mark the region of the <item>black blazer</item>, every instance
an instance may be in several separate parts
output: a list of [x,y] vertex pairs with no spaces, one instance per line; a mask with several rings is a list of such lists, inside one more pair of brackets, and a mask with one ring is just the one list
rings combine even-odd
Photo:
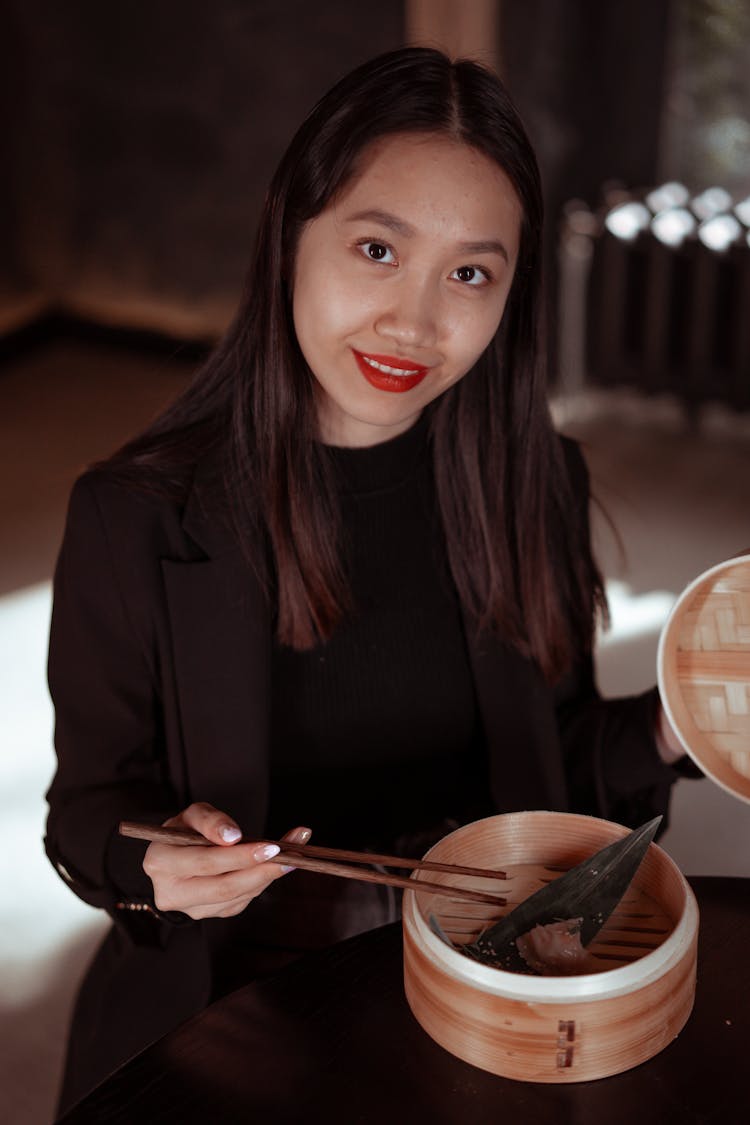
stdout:
[[[123,486],[104,469],[85,474],[74,487],[55,578],[48,679],[56,713],[57,772],[50,789],[46,849],[57,870],[83,900],[108,911],[116,923],[84,983],[74,1024],[69,1100],[99,1075],[209,1002],[212,969],[203,923],[180,924],[131,907],[152,901],[150,882],[139,865],[145,846],[117,839],[116,826],[123,817],[161,822],[195,800],[207,801],[232,815],[247,833],[263,834],[268,795],[271,623],[266,597],[233,538],[206,506],[205,469],[199,469],[185,506]],[[665,809],[675,772],[661,763],[652,738],[654,694],[605,702],[598,697],[588,658],[553,693],[534,666],[495,636],[476,637],[470,622],[465,629],[479,706],[490,754],[492,795],[497,811],[529,808],[572,809],[635,825]],[[588,504],[588,486],[581,456],[568,450],[582,504]]]

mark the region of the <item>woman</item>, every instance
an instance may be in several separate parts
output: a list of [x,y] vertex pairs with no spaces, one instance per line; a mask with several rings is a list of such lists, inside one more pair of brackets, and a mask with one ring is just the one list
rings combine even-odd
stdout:
[[[63,1104],[67,1104],[120,1061],[232,986],[312,948],[396,917],[398,905],[380,889],[283,871],[262,847],[235,844],[240,834],[276,839],[295,823],[330,845],[420,852],[457,823],[517,808],[573,808],[635,825],[666,808],[677,750],[655,695],[603,703],[595,692],[591,664],[592,634],[604,592],[589,546],[587,477],[579,452],[553,434],[546,406],[540,322],[541,193],[535,159],[518,117],[497,78],[471,62],[451,63],[437,51],[410,48],[373,60],[342,80],[315,108],[291,143],[270,187],[246,295],[233,326],[187,392],[141,437],[76,483],[56,575],[49,669],[60,767],[49,792],[48,854],[77,893],[116,921],[84,982],[74,1019]],[[116,835],[123,817],[193,827],[214,848],[141,847]]]

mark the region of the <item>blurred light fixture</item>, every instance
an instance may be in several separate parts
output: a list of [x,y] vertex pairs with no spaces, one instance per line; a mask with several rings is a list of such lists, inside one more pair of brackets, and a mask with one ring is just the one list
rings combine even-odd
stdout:
[[698,237],[705,246],[712,250],[719,252],[725,251],[738,237],[742,230],[740,223],[733,215],[721,214],[709,219],[698,228]]
[[707,189],[693,199],[692,208],[699,219],[706,220],[730,208],[732,200],[730,195],[725,189],[718,187],[713,187]]
[[616,207],[608,213],[605,219],[605,226],[610,233],[623,240],[632,241],[644,230],[648,227],[651,217],[649,210],[640,202],[630,201]]
[[734,212],[737,216],[746,226],[750,227],[750,196],[749,196],[735,205]]
[[689,196],[689,191],[684,185],[678,182],[668,182],[653,190],[646,197],[646,202],[654,214],[675,207],[680,207],[687,203]]
[[666,245],[674,247],[681,245],[685,238],[694,232],[697,222],[693,215],[685,208],[673,208],[662,211],[651,220],[651,229],[655,237]]

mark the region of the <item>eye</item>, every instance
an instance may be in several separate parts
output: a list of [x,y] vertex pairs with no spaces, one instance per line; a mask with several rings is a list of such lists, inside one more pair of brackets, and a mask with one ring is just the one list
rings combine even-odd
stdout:
[[368,239],[362,241],[357,244],[362,254],[370,260],[379,263],[391,265],[396,265],[396,260],[394,252],[387,244],[374,240]]
[[473,287],[481,287],[492,281],[492,277],[489,271],[483,268],[472,266],[462,266],[453,271],[451,277],[466,285]]

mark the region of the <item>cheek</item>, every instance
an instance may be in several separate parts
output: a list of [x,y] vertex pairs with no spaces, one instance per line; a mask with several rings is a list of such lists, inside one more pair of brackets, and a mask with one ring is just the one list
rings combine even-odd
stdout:
[[485,307],[466,310],[461,316],[454,316],[453,321],[449,328],[453,340],[456,359],[466,371],[470,368],[490,343],[501,323],[505,302],[501,304],[494,303]]
[[323,264],[313,273],[308,271],[295,288],[293,299],[293,313],[295,328],[301,344],[306,339],[321,342],[328,340],[333,343],[336,337],[342,337],[358,328],[367,318],[368,310],[372,303],[367,294],[359,291],[358,287],[342,275],[340,270],[335,268],[328,269]]

